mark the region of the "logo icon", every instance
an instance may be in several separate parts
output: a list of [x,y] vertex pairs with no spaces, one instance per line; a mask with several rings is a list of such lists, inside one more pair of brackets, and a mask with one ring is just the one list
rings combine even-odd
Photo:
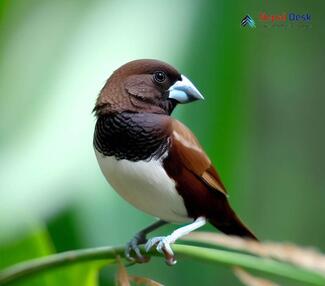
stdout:
[[247,27],[253,28],[257,27],[255,26],[255,22],[251,16],[250,15],[246,15],[241,21],[241,25],[244,27],[249,26]]

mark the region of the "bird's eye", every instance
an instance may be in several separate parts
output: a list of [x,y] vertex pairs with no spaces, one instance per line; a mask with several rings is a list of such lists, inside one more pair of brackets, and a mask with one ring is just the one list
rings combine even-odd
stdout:
[[161,71],[158,71],[154,73],[154,80],[158,83],[163,83],[166,79],[166,75],[165,73]]

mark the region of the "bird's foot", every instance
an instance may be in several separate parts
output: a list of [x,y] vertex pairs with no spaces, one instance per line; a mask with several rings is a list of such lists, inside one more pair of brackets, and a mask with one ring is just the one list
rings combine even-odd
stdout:
[[[146,237],[144,233],[139,232],[126,244],[125,251],[125,256],[129,261],[139,263],[144,263],[148,262],[150,258],[142,255],[140,250],[139,245],[146,243],[147,241]],[[133,252],[135,253],[135,257],[134,257],[130,254]]]
[[164,255],[165,259],[167,265],[171,266],[176,264],[177,262],[175,258],[175,256],[172,249],[170,245],[174,243],[175,239],[170,235],[168,236],[155,237],[148,240],[145,246],[145,250],[148,252],[149,250],[155,246],[156,246],[156,250]]

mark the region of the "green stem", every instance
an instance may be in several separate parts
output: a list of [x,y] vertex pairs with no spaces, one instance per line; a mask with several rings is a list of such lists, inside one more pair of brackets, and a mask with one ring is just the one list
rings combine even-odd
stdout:
[[[177,255],[212,263],[219,263],[230,266],[240,266],[247,269],[254,270],[287,278],[311,285],[325,285],[325,276],[311,270],[308,270],[273,260],[230,251],[193,246],[176,244],[173,248]],[[15,281],[38,273],[56,268],[64,265],[87,261],[98,260],[112,260],[115,262],[116,255],[124,256],[124,247],[120,246],[116,247],[105,247],[70,251],[57,254],[20,263],[6,269],[0,272],[0,285],[4,285]],[[154,256],[159,255],[155,252],[151,252],[147,255]]]

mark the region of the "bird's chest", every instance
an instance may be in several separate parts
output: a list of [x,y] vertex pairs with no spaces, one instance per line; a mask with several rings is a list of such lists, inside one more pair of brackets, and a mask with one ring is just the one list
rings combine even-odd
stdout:
[[96,125],[94,136],[94,145],[96,149],[106,156],[113,156],[119,160],[124,159],[132,161],[139,161],[148,160],[152,158],[159,158],[168,149],[168,136],[160,125],[161,125],[154,115],[136,114],[122,113],[117,115],[98,118]]
[[171,222],[185,222],[189,221],[182,197],[177,193],[174,180],[169,177],[162,166],[161,160],[157,159],[152,159],[148,161],[141,160],[139,161],[130,161],[126,159],[117,160],[114,156],[105,156],[95,149],[96,156],[101,169],[106,179],[120,196],[139,209],[149,214]]

